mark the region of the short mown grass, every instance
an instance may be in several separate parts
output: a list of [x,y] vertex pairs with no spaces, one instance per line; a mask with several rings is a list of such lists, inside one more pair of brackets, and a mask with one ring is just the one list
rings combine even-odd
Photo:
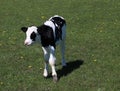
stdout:
[[[51,0],[53,1],[47,0],[0,0],[0,91],[119,91],[120,89],[120,29],[120,1],[118,0]],[[66,50],[66,58],[68,65],[67,69],[62,69],[60,60],[61,60],[60,56],[59,47],[57,48],[56,53],[57,60],[56,63],[56,69],[60,78],[58,82],[56,83],[53,82],[51,77],[45,80],[42,75],[43,74],[44,64],[43,53],[40,44],[36,44],[28,47],[24,46],[23,43],[25,38],[25,34],[19,29],[23,26],[27,26],[34,25],[38,26],[55,14],[61,15],[66,19],[67,23],[67,27]]]

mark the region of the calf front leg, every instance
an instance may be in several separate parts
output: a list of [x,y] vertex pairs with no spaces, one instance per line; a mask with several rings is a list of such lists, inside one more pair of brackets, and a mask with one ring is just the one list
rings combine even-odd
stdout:
[[58,80],[57,75],[55,68],[55,59],[56,61],[55,52],[55,48],[53,46],[49,46],[50,54],[49,61],[50,67],[51,65],[53,79],[55,82]]
[[44,47],[42,47],[44,53],[45,65],[43,76],[46,77],[48,76],[48,67],[49,55],[49,49]]

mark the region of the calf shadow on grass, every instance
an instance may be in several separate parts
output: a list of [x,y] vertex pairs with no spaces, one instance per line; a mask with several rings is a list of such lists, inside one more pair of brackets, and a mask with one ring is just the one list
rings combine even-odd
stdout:
[[74,60],[76,61],[69,62],[68,61],[67,66],[62,68],[62,69],[57,70],[58,77],[59,81],[61,77],[66,76],[76,69],[80,68],[81,64],[82,66],[84,62],[83,60]]

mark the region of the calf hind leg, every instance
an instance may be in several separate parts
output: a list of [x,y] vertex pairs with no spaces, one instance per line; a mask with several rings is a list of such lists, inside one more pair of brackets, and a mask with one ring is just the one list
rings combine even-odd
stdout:
[[65,53],[65,42],[66,41],[62,40],[60,46],[61,50],[62,62],[62,66],[65,67],[66,66]]

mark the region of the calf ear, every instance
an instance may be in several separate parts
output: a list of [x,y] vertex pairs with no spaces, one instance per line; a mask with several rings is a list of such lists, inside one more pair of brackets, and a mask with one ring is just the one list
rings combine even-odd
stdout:
[[20,29],[24,32],[26,32],[28,28],[27,27],[23,27]]

